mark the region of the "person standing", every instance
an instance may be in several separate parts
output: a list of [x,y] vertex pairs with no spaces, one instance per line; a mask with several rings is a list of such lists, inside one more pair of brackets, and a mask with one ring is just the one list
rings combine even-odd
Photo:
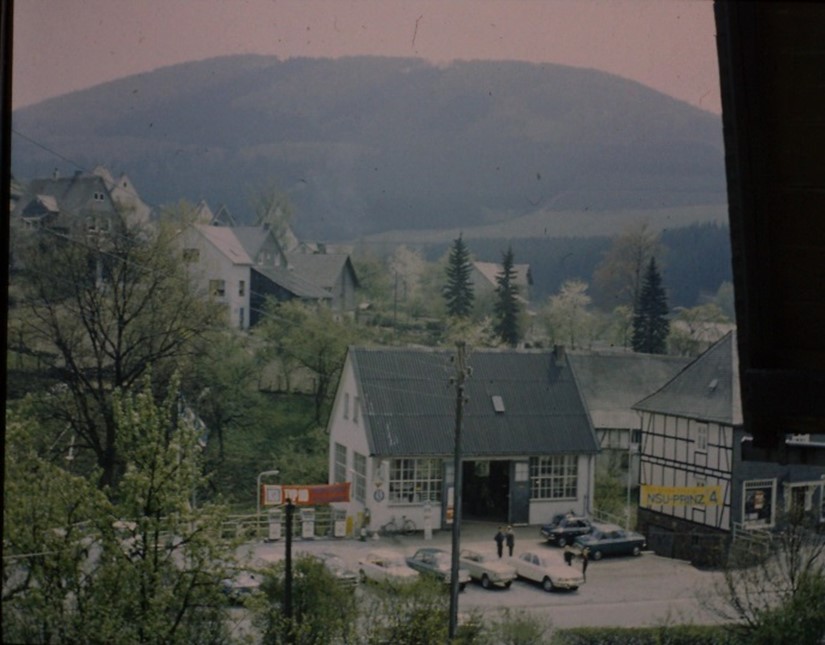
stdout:
[[515,538],[512,526],[508,526],[506,534],[506,543],[508,550],[509,557],[513,557],[513,553]]
[[494,537],[496,543],[497,553],[499,558],[501,558],[503,554],[503,545],[505,540],[505,536],[503,531],[503,527],[499,526],[497,532]]
[[588,564],[589,558],[589,548],[584,548],[581,553],[582,563],[582,572],[584,581],[586,581],[586,572]]
[[564,553],[563,555],[565,563],[569,566],[572,566],[572,562],[574,553],[569,545],[564,547]]

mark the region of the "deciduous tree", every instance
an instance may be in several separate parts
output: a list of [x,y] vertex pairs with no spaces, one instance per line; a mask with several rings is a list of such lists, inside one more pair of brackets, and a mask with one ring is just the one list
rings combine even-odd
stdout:
[[615,239],[611,247],[594,272],[593,280],[597,304],[604,309],[611,310],[618,306],[624,305],[633,308],[636,304],[641,290],[644,273],[651,257],[655,255],[661,256],[663,252],[658,234],[651,231],[648,223],[644,222],[625,231]]
[[550,338],[553,343],[565,344],[574,349],[588,341],[594,317],[588,309],[591,299],[587,292],[588,284],[579,280],[570,280],[563,284],[558,294],[551,296],[547,305],[542,312]]
[[18,277],[22,289],[20,342],[38,355],[55,357],[49,366],[49,376],[62,386],[42,399],[47,417],[69,426],[76,438],[76,449],[93,452],[103,487],[115,484],[123,462],[117,452],[117,431],[111,405],[111,392],[133,388],[151,366],[157,386],[164,387],[171,373],[198,351],[198,342],[222,322],[219,306],[199,297],[192,287],[174,239],[181,219],[149,229],[127,224],[125,215],[120,225],[110,227],[110,232],[81,238],[47,229],[39,230],[19,252],[23,270]]

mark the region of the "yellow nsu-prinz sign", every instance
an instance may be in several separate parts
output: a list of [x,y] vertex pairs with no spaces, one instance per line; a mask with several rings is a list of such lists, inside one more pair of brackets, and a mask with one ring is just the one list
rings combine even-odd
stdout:
[[640,505],[646,507],[658,505],[673,506],[715,506],[723,503],[721,486],[668,487],[664,486],[641,485]]

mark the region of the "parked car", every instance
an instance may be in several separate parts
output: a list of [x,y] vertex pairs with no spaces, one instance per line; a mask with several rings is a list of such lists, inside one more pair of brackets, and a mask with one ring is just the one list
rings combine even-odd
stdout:
[[222,581],[222,591],[229,599],[232,604],[243,604],[244,599],[259,591],[263,576],[258,570],[247,568],[237,568],[228,572],[229,576]]
[[541,584],[543,589],[548,592],[561,589],[574,591],[585,582],[583,575],[578,569],[567,565],[553,557],[532,552],[524,552],[513,561],[518,576]]
[[549,523],[543,525],[540,529],[540,534],[546,541],[557,544],[560,548],[572,543],[576,537],[590,533],[592,529],[592,524],[588,518],[568,513],[555,515]]
[[461,568],[467,570],[471,579],[480,582],[483,588],[487,589],[497,586],[509,588],[516,575],[516,570],[507,560],[499,559],[496,555],[469,548],[461,549],[459,562]]
[[336,579],[339,583],[345,586],[355,586],[358,581],[358,574],[348,566],[346,562],[339,556],[333,553],[326,552],[314,555]]
[[390,549],[377,549],[367,554],[358,564],[358,574],[361,582],[371,581],[378,582],[401,583],[413,580],[418,576],[418,572],[407,565],[403,555]]
[[638,556],[646,545],[646,539],[642,534],[632,531],[623,529],[617,525],[611,524],[594,524],[592,532],[586,535],[580,536],[575,540],[575,545],[582,550],[588,549],[588,557],[593,560],[599,560],[605,555],[631,555]]
[[[432,547],[425,547],[417,550],[414,555],[406,558],[406,562],[408,566],[423,574],[432,576],[446,583],[450,583],[451,579],[451,554],[444,550]],[[470,580],[470,573],[464,568],[459,568],[458,572],[459,588],[462,591]]]

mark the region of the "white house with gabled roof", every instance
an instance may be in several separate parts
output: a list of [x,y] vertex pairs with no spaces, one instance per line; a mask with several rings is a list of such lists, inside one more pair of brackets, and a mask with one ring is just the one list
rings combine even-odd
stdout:
[[[592,510],[593,486],[598,443],[564,350],[484,350],[474,350],[465,361],[473,372],[466,381],[462,428],[462,517],[519,524],[538,524],[561,512],[587,513]],[[428,520],[434,530],[450,526],[455,508],[454,470],[453,466],[456,407],[452,352],[434,349],[350,347],[342,371],[328,425],[330,440],[329,465],[330,483],[351,482],[352,500],[335,506],[346,511],[351,526],[358,529],[368,517],[368,528],[374,531],[393,518],[400,522],[402,516],[412,519],[420,530]]]

